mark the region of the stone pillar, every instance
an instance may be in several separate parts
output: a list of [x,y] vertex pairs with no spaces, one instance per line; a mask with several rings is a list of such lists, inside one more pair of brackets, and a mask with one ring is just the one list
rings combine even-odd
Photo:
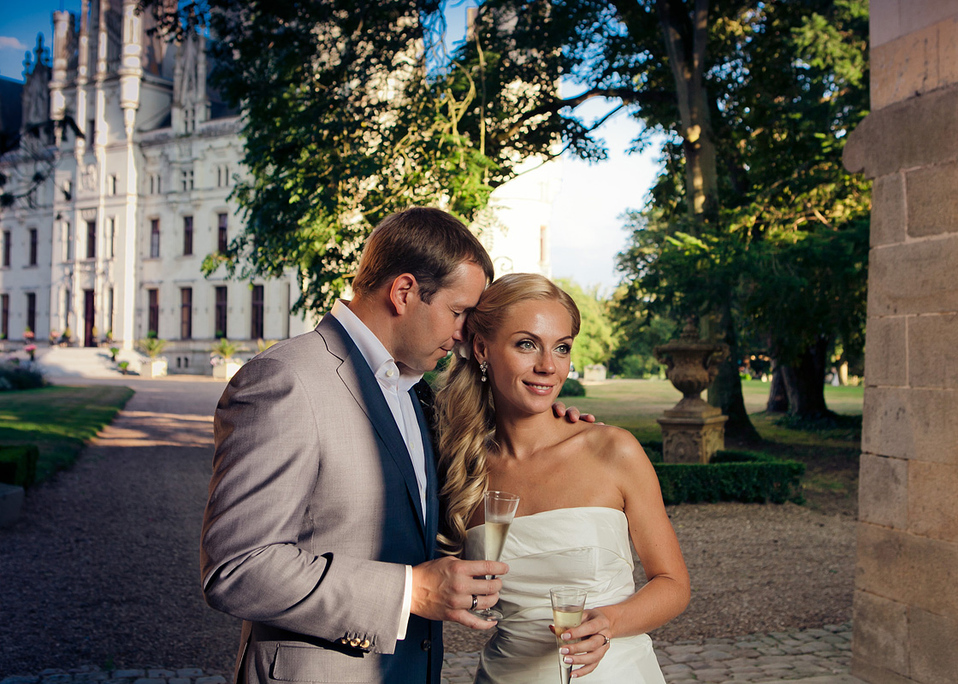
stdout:
[[854,601],[852,673],[867,682],[941,684],[958,683],[958,2],[935,0],[870,0],[872,112],[851,135],[845,150],[845,166],[874,180],[868,294],[864,410],[859,499],[858,554]]

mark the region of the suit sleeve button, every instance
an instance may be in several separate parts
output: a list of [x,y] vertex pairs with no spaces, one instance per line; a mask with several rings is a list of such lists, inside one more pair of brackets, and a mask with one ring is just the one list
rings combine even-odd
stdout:
[[355,647],[353,648],[358,647],[360,643],[360,639],[356,638],[354,638],[349,641],[350,646]]
[[368,639],[364,639],[360,644],[360,648],[366,649],[370,647],[371,643]]
[[345,637],[343,637],[339,639],[339,642],[344,645],[345,645],[348,643],[348,639]]
[[421,647],[423,651],[429,651],[431,647],[431,640],[429,639],[424,639],[421,644]]

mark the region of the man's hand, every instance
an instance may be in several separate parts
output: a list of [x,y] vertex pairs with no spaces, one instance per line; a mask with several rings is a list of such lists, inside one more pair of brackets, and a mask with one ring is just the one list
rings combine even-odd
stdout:
[[484,579],[485,575],[505,575],[509,569],[506,564],[493,561],[466,561],[451,557],[444,557],[412,567],[413,580],[411,612],[427,619],[454,621],[474,629],[488,629],[496,624],[471,614],[470,610],[473,606],[473,595],[477,600],[476,608],[489,608],[497,603],[502,583],[500,579]]
[[592,414],[583,414],[575,407],[566,407],[564,403],[560,402],[555,402],[552,407],[556,417],[560,418],[564,418],[570,423],[574,423],[580,420],[584,422],[595,423],[597,418]]

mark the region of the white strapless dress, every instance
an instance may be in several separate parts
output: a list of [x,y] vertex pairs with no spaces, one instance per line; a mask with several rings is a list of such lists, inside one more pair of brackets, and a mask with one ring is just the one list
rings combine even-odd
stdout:
[[[617,603],[634,594],[633,565],[627,519],[623,511],[602,507],[583,507],[547,511],[517,518],[511,526],[500,559],[511,567],[504,577],[499,606],[504,616],[482,653],[475,681],[482,684],[559,684],[559,658],[555,638],[549,628],[552,618],[549,588],[562,585],[578,586],[588,590],[587,608]],[[616,638],[595,670],[582,680],[588,684],[665,684],[649,635]],[[484,556],[484,529],[482,524],[467,531],[465,558],[481,560]]]

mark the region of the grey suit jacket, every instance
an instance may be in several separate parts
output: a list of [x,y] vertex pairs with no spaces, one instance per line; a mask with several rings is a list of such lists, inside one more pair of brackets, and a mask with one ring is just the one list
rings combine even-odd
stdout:
[[397,641],[405,576],[404,564],[415,565],[434,557],[438,510],[435,473],[429,433],[417,403],[427,457],[427,509],[424,523],[415,475],[406,447],[375,378],[357,348],[332,316],[327,315],[314,331],[277,344],[245,364],[228,385],[217,407],[214,424],[216,448],[201,544],[201,568],[204,593],[210,606],[244,619],[243,635],[237,662],[237,681],[388,682],[439,682],[442,658],[440,625],[411,615],[405,640]]

